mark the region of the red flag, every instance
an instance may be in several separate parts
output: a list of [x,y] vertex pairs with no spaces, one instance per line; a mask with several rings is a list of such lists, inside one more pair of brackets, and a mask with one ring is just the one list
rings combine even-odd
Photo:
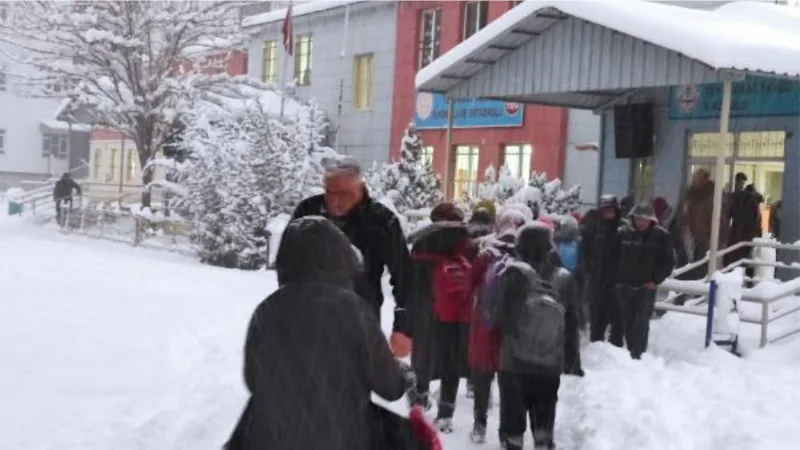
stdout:
[[286,16],[283,22],[282,27],[282,33],[284,49],[289,56],[293,56],[293,49],[294,45],[293,32],[292,5],[291,1],[288,7]]

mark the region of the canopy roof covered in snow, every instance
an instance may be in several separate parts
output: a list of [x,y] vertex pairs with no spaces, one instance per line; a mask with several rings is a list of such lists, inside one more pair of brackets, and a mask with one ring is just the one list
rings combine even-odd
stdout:
[[588,108],[600,107],[614,97],[632,89],[705,83],[740,77],[747,73],[800,78],[800,11],[779,5],[750,2],[737,2],[725,4],[713,10],[701,10],[637,0],[600,1],[528,0],[508,12],[462,43],[443,55],[417,74],[416,86],[419,91],[445,94],[452,98],[491,98]]

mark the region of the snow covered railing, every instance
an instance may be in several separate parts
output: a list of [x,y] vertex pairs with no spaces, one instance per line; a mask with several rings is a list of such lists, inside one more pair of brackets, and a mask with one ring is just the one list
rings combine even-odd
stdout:
[[[770,278],[756,277],[751,278],[745,277],[745,281],[755,281],[756,285],[743,291],[741,301],[760,305],[758,312],[740,311],[741,322],[760,325],[760,348],[800,332],[800,324],[796,323],[773,336],[769,336],[769,327],[771,323],[800,311],[800,297],[795,301],[783,302],[800,294],[800,278],[796,278],[784,283],[776,282]],[[675,270],[670,277],[659,286],[659,291],[668,293],[666,300],[657,301],[656,310],[678,312],[703,316],[708,315],[708,308],[702,305],[706,300],[709,293],[710,284],[707,276],[701,280],[680,280],[676,278],[694,269],[708,264],[708,255],[705,258]],[[720,258],[726,254],[744,247],[767,248],[778,250],[800,251],[800,245],[784,244],[771,240],[757,239],[753,241],[738,243],[719,252]],[[722,269],[721,272],[728,273],[739,267],[747,266],[780,268],[800,271],[800,263],[785,264],[781,262],[747,258],[737,261]],[[680,305],[672,303],[678,296],[693,296],[697,298]]]

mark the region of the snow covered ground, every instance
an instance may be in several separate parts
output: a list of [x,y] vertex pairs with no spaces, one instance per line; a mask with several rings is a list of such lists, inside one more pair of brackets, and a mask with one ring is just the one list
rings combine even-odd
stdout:
[[[276,286],[272,272],[244,272],[206,267],[178,255],[55,233],[52,229],[32,227],[0,215],[0,362],[0,420],[4,449],[118,450],[151,449],[165,450],[215,449],[228,437],[246,396],[241,377],[241,350],[249,316],[256,304]],[[800,342],[796,340],[738,359],[719,349],[702,351],[703,319],[670,314],[652,324],[651,351],[641,362],[632,362],[624,351],[599,343],[584,348],[585,379],[563,378],[558,415],[557,438],[563,450],[718,450],[796,449],[800,438],[796,426],[800,421]],[[446,449],[470,449],[471,401],[460,397],[454,434],[445,437]],[[490,420],[490,441],[483,447],[496,450],[496,406]]]

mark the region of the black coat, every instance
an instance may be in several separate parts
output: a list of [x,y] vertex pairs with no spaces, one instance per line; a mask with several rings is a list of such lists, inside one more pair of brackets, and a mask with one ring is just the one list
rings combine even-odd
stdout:
[[324,195],[317,195],[306,199],[299,204],[293,215],[293,219],[309,216],[322,216],[331,219],[344,233],[355,247],[361,252],[364,259],[364,275],[356,285],[356,292],[370,304],[379,318],[380,308],[384,300],[382,291],[381,280],[385,267],[389,272],[396,306],[394,327],[396,331],[407,332],[405,313],[407,295],[405,291],[405,280],[409,262],[409,255],[405,237],[398,219],[392,211],[382,204],[365,195],[364,200],[346,217],[339,219],[330,218],[325,207]]
[[[302,219],[298,227],[290,224],[283,236],[276,263],[280,287],[256,308],[248,329],[244,352],[244,378],[251,397],[226,449],[235,450],[368,450],[374,447],[372,430],[376,411],[370,400],[371,391],[390,401],[398,400],[409,386],[404,370],[394,357],[378,321],[370,307],[351,290],[357,265],[352,249],[344,236],[325,220]],[[315,232],[321,228],[327,236]]]
[[55,201],[66,198],[72,197],[74,191],[80,195],[82,191],[80,185],[71,178],[65,177],[61,177],[55,184],[53,192],[53,197]]
[[593,286],[608,285],[613,282],[614,270],[613,258],[611,253],[614,247],[618,229],[621,223],[620,219],[607,220],[597,219],[586,225],[580,243],[579,255],[580,259],[579,265],[583,276],[588,278],[588,282]]
[[664,281],[671,273],[675,264],[672,238],[665,229],[653,223],[650,229],[644,232],[637,231],[632,224],[626,224],[620,227],[614,251],[612,257],[612,261],[616,261],[616,283],[634,287],[641,287],[646,283],[651,282],[657,285]]

